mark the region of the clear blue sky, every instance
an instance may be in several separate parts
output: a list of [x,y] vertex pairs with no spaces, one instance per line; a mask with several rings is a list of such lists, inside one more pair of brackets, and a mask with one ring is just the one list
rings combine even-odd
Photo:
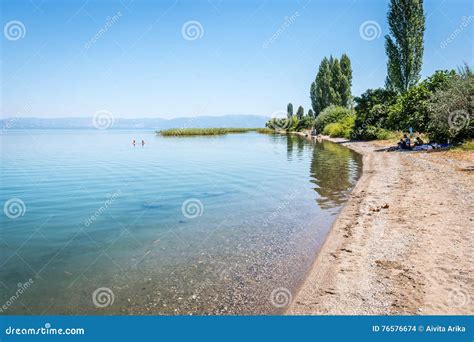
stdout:
[[[350,57],[353,65],[353,94],[357,95],[369,88],[383,86],[386,72],[386,60],[383,35],[387,33],[386,16],[388,1],[376,0],[277,1],[221,0],[186,1],[164,0],[78,1],[2,0],[1,9],[1,113],[2,117],[64,117],[91,116],[99,110],[109,110],[116,117],[126,118],[237,114],[257,114],[270,116],[273,112],[285,109],[288,102],[310,108],[309,89],[321,58],[331,55],[338,56],[345,51]],[[472,64],[474,15],[472,0],[433,0],[425,2],[426,24],[423,78],[438,69],[455,68],[464,61]],[[366,21],[376,21],[381,29],[379,38],[363,40],[359,28]],[[197,40],[184,39],[182,31],[183,25],[190,20],[199,22],[203,29]],[[24,37],[16,40],[14,33],[5,33],[6,25],[14,20],[20,21],[25,27]],[[115,14],[117,18],[105,32],[100,31]],[[441,46],[452,33],[455,38]]]

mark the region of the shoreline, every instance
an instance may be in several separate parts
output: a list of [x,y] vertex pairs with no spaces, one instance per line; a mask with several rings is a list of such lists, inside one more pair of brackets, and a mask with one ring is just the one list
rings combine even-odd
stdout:
[[[421,314],[425,315],[474,314],[473,299],[474,288],[473,267],[471,261],[474,254],[472,231],[474,212],[474,174],[462,170],[474,164],[474,153],[467,153],[461,158],[451,152],[419,153],[375,152],[381,142],[350,142],[345,139],[334,139],[325,136],[323,139],[342,144],[361,154],[363,158],[363,168],[362,173],[348,200],[331,228],[308,273],[285,313],[291,315],[378,315]],[[302,133],[295,133],[301,136],[311,137]]]

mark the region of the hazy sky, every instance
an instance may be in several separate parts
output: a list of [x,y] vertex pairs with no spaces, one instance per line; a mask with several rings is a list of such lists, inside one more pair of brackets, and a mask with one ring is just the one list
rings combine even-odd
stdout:
[[[357,95],[369,88],[383,86],[386,72],[386,60],[383,37],[387,32],[386,16],[388,1],[377,0],[315,1],[247,1],[212,0],[194,1],[157,0],[85,1],[1,0],[1,12],[1,113],[2,117],[58,117],[91,116],[99,110],[109,110],[116,117],[159,117],[168,118],[182,116],[236,114],[257,114],[270,116],[273,112],[285,109],[288,102],[310,108],[309,88],[321,59],[331,54],[337,56],[344,52],[350,56],[353,66],[353,94]],[[473,38],[474,16],[472,0],[425,0],[426,24],[423,77],[439,69],[455,68],[463,62],[473,63]]]

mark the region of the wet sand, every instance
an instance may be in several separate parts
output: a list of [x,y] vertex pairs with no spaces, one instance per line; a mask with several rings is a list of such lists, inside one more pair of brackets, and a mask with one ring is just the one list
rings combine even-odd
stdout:
[[338,314],[360,315],[375,314],[434,314],[474,314],[474,281],[473,273],[474,239],[474,172],[468,169],[474,165],[474,153],[437,152],[427,153],[375,152],[374,150],[383,147],[380,142],[347,142],[341,143],[363,155],[363,173],[346,205],[335,222],[307,277],[286,313],[299,315]]

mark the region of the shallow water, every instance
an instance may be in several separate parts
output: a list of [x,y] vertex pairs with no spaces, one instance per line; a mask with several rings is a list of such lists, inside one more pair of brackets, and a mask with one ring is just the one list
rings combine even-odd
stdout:
[[[361,157],[349,149],[329,142],[311,143],[301,138],[251,133],[211,137],[172,138],[155,136],[152,132],[115,130],[56,130],[52,131],[7,131],[1,137],[0,200],[4,208],[0,221],[0,314],[211,314],[222,313],[245,314],[279,313],[302,281],[336,216],[360,174]],[[133,147],[129,141],[146,139],[146,145]],[[23,286],[31,278],[31,285]]]

